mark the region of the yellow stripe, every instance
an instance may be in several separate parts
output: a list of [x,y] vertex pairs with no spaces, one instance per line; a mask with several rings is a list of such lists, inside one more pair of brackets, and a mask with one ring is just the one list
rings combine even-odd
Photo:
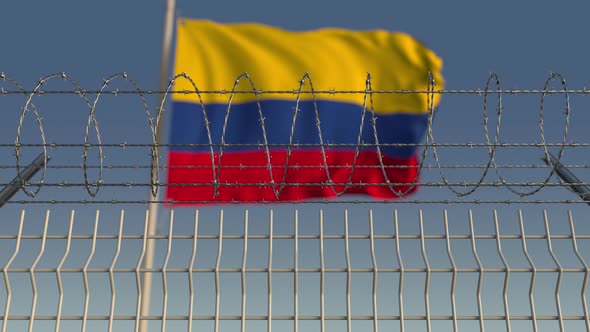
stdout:
[[[364,90],[367,73],[371,73],[373,90],[427,90],[428,72],[433,74],[438,90],[443,88],[443,79],[441,74],[442,60],[434,53],[408,34],[383,31],[364,31],[360,32],[329,28],[303,32],[293,32],[259,24],[218,24],[211,21],[180,19],[178,23],[174,74],[185,73],[192,78],[200,90],[231,90],[237,77],[247,71],[258,90],[293,90],[299,88],[299,81],[307,71],[310,75],[315,90]],[[423,94],[373,94],[375,111],[381,113],[423,113],[427,111],[427,96]],[[328,100],[363,104],[363,94],[323,94],[316,97]],[[228,103],[229,94],[206,94],[202,96],[205,103]],[[239,94],[234,96],[233,103],[246,102],[255,100],[254,94]],[[295,96],[288,94],[265,94],[260,98],[295,100]],[[174,101],[197,102],[195,95],[173,94]],[[187,80],[177,80],[174,90],[194,90]],[[252,90],[247,80],[241,80],[238,90]],[[302,100],[311,100],[311,94],[303,94]],[[309,90],[309,82],[305,83],[303,90]],[[440,95],[435,95],[436,104]]]

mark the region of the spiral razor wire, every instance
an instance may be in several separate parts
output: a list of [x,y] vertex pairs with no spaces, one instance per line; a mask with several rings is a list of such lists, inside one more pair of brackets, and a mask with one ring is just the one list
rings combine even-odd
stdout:
[[[154,198],[160,187],[175,186],[192,186],[213,187],[212,201],[219,195],[219,187],[253,185],[271,188],[276,198],[280,199],[282,191],[288,186],[315,186],[328,187],[337,198],[344,194],[353,186],[386,186],[396,197],[406,197],[418,184],[418,179],[425,169],[438,169],[441,181],[419,183],[423,187],[446,187],[458,198],[469,196],[482,187],[504,187],[520,198],[532,196],[546,187],[555,186],[550,180],[555,173],[555,165],[549,165],[547,174],[542,181],[528,182],[510,182],[501,171],[507,168],[541,168],[545,165],[501,165],[496,162],[498,148],[517,147],[542,148],[548,160],[550,146],[558,149],[556,160],[560,162],[566,147],[590,146],[590,143],[576,143],[568,142],[571,112],[570,95],[589,95],[590,90],[569,90],[565,80],[559,73],[551,73],[541,90],[503,90],[499,76],[491,72],[483,90],[438,90],[431,74],[425,91],[407,90],[372,90],[372,75],[367,74],[364,90],[315,90],[311,76],[306,73],[299,81],[298,88],[291,90],[258,90],[252,78],[246,72],[237,77],[231,90],[206,91],[198,89],[198,84],[187,74],[179,74],[171,79],[165,91],[143,90],[125,72],[106,78],[98,90],[85,90],[74,80],[64,73],[50,75],[41,79],[32,90],[28,90],[16,80],[2,73],[0,77],[0,95],[23,95],[26,99],[21,111],[14,143],[0,143],[0,147],[14,147],[15,162],[13,167],[18,175],[22,166],[22,148],[27,147],[41,147],[47,161],[48,148],[69,147],[82,147],[82,166],[56,164],[44,166],[40,180],[35,183],[21,182],[22,191],[31,197],[35,197],[43,187],[85,187],[90,198],[94,198],[102,187],[150,187]],[[269,176],[256,183],[223,183],[220,179],[224,168],[236,167],[223,164],[224,153],[228,148],[247,145],[226,142],[228,121],[232,114],[235,95],[248,94],[255,96],[258,113],[262,142],[250,146],[263,150],[266,156],[266,169]],[[207,148],[211,161],[211,165],[171,166],[163,164],[158,147],[170,147],[178,145],[156,142],[158,124],[163,118],[167,99],[174,94],[190,95],[198,105],[204,120],[202,124],[208,143],[181,145],[188,147],[198,146]],[[372,97],[377,94],[426,94],[428,123],[425,143],[388,143],[380,141]],[[438,143],[433,129],[435,109],[434,99],[434,95],[475,95],[483,97],[483,130],[486,143]],[[149,143],[102,143],[97,111],[102,95],[136,95],[145,112],[150,131]],[[85,126],[83,142],[50,143],[45,133],[41,112],[35,104],[35,98],[49,94],[75,95],[83,100],[88,109],[88,116]],[[355,144],[326,143],[322,130],[318,101],[321,95],[358,94],[364,96],[360,111],[361,120]],[[501,134],[503,107],[503,96],[525,94],[539,96],[539,117],[540,139],[539,143],[501,143]],[[268,141],[261,99],[266,94],[281,94],[295,98],[288,144],[275,144]],[[290,158],[294,149],[309,148],[319,148],[327,181],[320,183],[287,183],[286,170],[292,168],[318,168],[318,165],[293,165]],[[300,110],[299,106],[303,95],[311,95],[319,144],[301,144],[293,141]],[[560,143],[548,143],[545,131],[545,100],[547,95],[558,95],[564,98],[564,123]],[[149,165],[105,165],[103,149],[108,147],[142,147],[151,149]],[[444,165],[440,160],[441,147],[487,148],[488,159],[477,165]],[[214,142],[203,96],[207,94],[225,94],[228,98],[220,142]],[[166,183],[160,171],[173,167],[198,168],[209,168],[213,179],[210,183]],[[419,159],[417,166],[388,165],[383,161],[383,147],[416,147]],[[150,180],[140,183],[108,182],[104,177],[104,169],[150,169]],[[48,169],[74,169],[78,167],[82,170],[83,182],[46,183]],[[33,113],[39,129],[41,142],[34,144],[21,144],[25,117],[29,111]],[[351,165],[329,165],[326,156],[326,149],[346,147],[354,149],[354,156]],[[384,179],[383,183],[372,184],[352,183],[354,173],[373,167],[380,168]],[[481,173],[475,181],[450,182],[446,169],[481,168]],[[397,183],[388,179],[387,168],[416,168],[416,177],[410,183]],[[359,152],[365,148],[375,148],[379,162],[377,166],[358,165]],[[286,148],[286,160],[281,170],[271,162],[270,148]],[[346,167],[351,171],[344,183],[333,182],[330,168]],[[52,80],[61,80],[72,86],[72,90],[49,90],[44,87]],[[488,101],[493,95],[497,100],[495,108],[496,124],[492,132],[489,127],[490,117]],[[163,102],[152,110],[148,105],[146,95],[164,94]],[[374,137],[374,143],[363,142],[361,138],[365,129],[365,120],[369,121]],[[89,149],[93,147],[98,148],[98,165],[91,165],[88,160]],[[192,90],[174,90],[174,85],[181,80],[189,81]],[[117,80],[129,85],[129,90],[108,88]],[[497,181],[485,182],[492,169],[496,173]],[[96,180],[92,181],[89,175],[90,168],[98,172]],[[240,82],[247,82],[250,90],[238,90]],[[550,87],[553,82],[560,83],[561,89],[551,91]],[[283,170],[281,181],[275,181],[274,173]],[[127,200],[120,203],[146,203],[141,200]],[[96,136],[97,143],[90,144],[91,133]],[[434,164],[425,164],[430,152]],[[22,200],[18,203],[29,203],[40,202],[35,200]],[[84,203],[101,201],[90,199],[78,201]],[[514,187],[530,187],[524,191]],[[243,165],[239,168],[259,167]],[[12,166],[0,165],[0,169]],[[404,186],[404,191],[395,187]]]

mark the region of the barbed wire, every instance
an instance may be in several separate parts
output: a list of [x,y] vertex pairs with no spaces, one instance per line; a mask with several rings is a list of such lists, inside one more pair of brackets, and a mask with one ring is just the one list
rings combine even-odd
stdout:
[[[427,164],[423,165],[424,169],[442,168],[449,169],[479,169],[486,168],[488,165],[462,164],[452,164],[446,165]],[[98,169],[102,167],[104,169],[151,169],[151,166],[145,165],[116,165],[87,165],[86,169]],[[525,164],[518,165],[508,164],[496,165],[497,168],[516,169],[534,169],[536,168],[545,169],[552,167],[547,165]],[[197,165],[159,165],[159,169],[209,169],[211,166]],[[242,166],[230,165],[222,165],[220,169],[256,169],[265,168],[265,166],[241,165]],[[47,169],[82,169],[82,165],[48,165]],[[418,169],[419,165],[383,165],[387,169]],[[290,166],[293,169],[317,169],[318,165],[303,165],[299,164]],[[590,165],[586,165],[562,164],[562,166],[567,168],[590,169]],[[357,169],[368,169],[381,168],[381,166],[369,165],[358,165]],[[16,169],[16,165],[0,165],[0,169]],[[342,168],[347,169],[351,167],[344,165],[332,165],[329,167],[335,169]],[[278,168],[279,166],[274,167]]]
[[[103,143],[99,144],[65,143],[19,143],[17,147],[46,147],[50,148],[69,147],[88,147],[86,148],[99,147],[137,148],[182,147],[212,147],[223,148],[240,147],[263,148],[267,146],[271,148],[279,148],[283,147],[302,148],[325,147],[334,148],[357,147],[361,148],[382,147],[422,147],[426,148],[441,147],[475,148],[482,147],[493,147],[493,146],[505,148],[528,147],[559,147],[563,146],[572,148],[579,147],[590,147],[590,143],[568,143],[564,144],[558,143],[503,143],[493,144],[469,142],[463,143],[381,143],[377,144],[371,143],[350,144],[344,143],[326,143],[322,144],[314,143],[295,143],[291,144],[277,143],[270,143],[266,144],[260,143],[226,143],[222,144],[216,143],[179,143],[173,144],[163,143],[157,144],[135,143],[125,143]],[[0,148],[15,148],[15,143],[0,143]]]
[[[344,204],[348,205],[384,204],[392,204],[392,200],[386,200],[374,199],[369,201],[360,199],[329,199],[292,200],[284,200],[278,201],[262,199],[260,200],[246,200],[224,201],[220,202],[206,199],[202,200],[177,200],[167,199],[151,200],[147,199],[143,200],[120,199],[102,200],[85,200],[81,199],[67,200],[11,200],[6,204],[21,205],[39,204],[43,205],[47,204],[52,205],[66,204],[85,205],[116,205],[125,204],[136,205],[157,204],[176,205],[180,206],[220,204],[226,205],[242,205],[246,204],[259,205],[271,205],[282,204],[303,205],[312,204],[325,205]],[[529,205],[569,205],[590,204],[590,200],[552,199],[525,200],[503,199],[472,199],[468,200],[450,199],[427,199],[415,200],[405,199],[393,201],[397,204],[413,205],[426,204],[451,205],[463,204],[474,205],[516,205],[520,204]]]
[[[552,73],[546,80],[542,89],[515,90],[503,89],[499,76],[491,72],[483,89],[451,90],[436,90],[436,83],[430,74],[426,90],[373,90],[371,74],[366,75],[364,90],[315,90],[311,76],[307,73],[299,80],[298,88],[291,90],[259,90],[250,76],[246,72],[237,77],[231,90],[201,90],[189,75],[181,73],[171,79],[166,90],[143,90],[125,73],[116,74],[105,79],[98,90],[87,90],[63,72],[42,77],[31,91],[5,73],[0,73],[0,85],[7,82],[10,88],[0,87],[0,95],[22,95],[27,98],[21,110],[15,143],[0,143],[0,148],[14,148],[15,163],[12,167],[1,165],[0,169],[15,169],[18,175],[22,167],[21,149],[25,147],[42,147],[45,161],[41,178],[37,183],[21,182],[21,188],[29,197],[35,197],[43,186],[83,186],[90,197],[96,197],[101,187],[149,186],[155,198],[160,187],[175,186],[196,186],[213,187],[213,199],[218,196],[220,187],[254,184],[234,184],[221,182],[221,171],[226,168],[266,168],[269,178],[256,186],[270,187],[278,200],[284,188],[292,186],[321,186],[329,188],[336,197],[345,194],[349,188],[366,185],[352,182],[356,169],[380,168],[385,182],[370,186],[386,186],[396,197],[404,197],[418,186],[446,187],[459,198],[471,195],[481,187],[504,187],[521,198],[532,196],[546,187],[563,186],[562,182],[553,185],[550,180],[555,173],[556,165],[515,165],[500,165],[495,161],[498,148],[519,147],[541,148],[549,161],[549,147],[558,148],[556,160],[560,162],[566,147],[589,147],[590,143],[580,142],[568,142],[571,115],[570,94],[585,95],[590,93],[587,88],[574,90],[568,89],[565,78],[557,73]],[[424,94],[427,100],[427,128],[425,143],[380,143],[372,96],[377,94]],[[434,131],[435,95],[464,94],[481,96],[483,100],[483,127],[485,142],[437,143]],[[124,94],[139,96],[141,106],[145,109],[150,132],[149,143],[103,143],[96,111],[101,96]],[[43,119],[34,101],[35,97],[49,94],[78,95],[88,108],[88,117],[85,126],[83,143],[48,143],[43,126]],[[165,113],[164,106],[169,96],[175,94],[193,95],[204,118],[203,124],[208,142],[199,144],[179,144],[157,143],[157,127]],[[360,126],[355,144],[337,144],[325,142],[322,131],[318,102],[318,95],[357,94],[363,97],[360,115]],[[539,116],[540,140],[536,142],[510,143],[501,142],[501,131],[504,95],[519,95],[523,94],[540,95]],[[235,144],[226,142],[227,125],[234,103],[234,95],[249,94],[255,97],[262,139],[259,144]],[[269,143],[260,98],[266,94],[279,94],[295,96],[289,143],[285,144]],[[210,156],[211,164],[207,166],[170,166],[161,164],[160,147],[204,147]],[[319,144],[301,144],[294,141],[295,125],[300,111],[299,107],[303,95],[311,95]],[[546,141],[545,126],[545,96],[554,94],[562,96],[565,110],[562,134],[559,144]],[[444,165],[440,160],[439,147],[486,148],[488,156],[487,161],[477,165]],[[228,95],[228,100],[220,143],[213,141],[205,104],[202,97],[206,94]],[[150,165],[104,165],[104,148],[150,148]],[[227,148],[248,146],[264,150],[267,166],[231,166],[222,164],[223,156]],[[211,169],[212,183],[176,184],[164,183],[160,176],[160,169],[178,168]],[[103,170],[116,168],[150,169],[150,181],[143,183],[105,183]],[[419,156],[418,165],[388,165],[384,162],[382,147],[415,147]],[[48,149],[60,147],[79,147],[83,149],[81,165],[47,165]],[[292,168],[318,168],[324,170],[327,181],[323,183],[302,183],[292,184],[286,182],[286,170]],[[526,168],[548,168],[548,173],[541,182],[513,182],[507,181],[501,169]],[[290,160],[293,149],[318,147],[322,157],[322,165],[291,165]],[[83,183],[66,182],[46,183],[47,169],[80,168],[83,173]],[[328,148],[354,147],[354,155],[351,165],[328,165],[326,153]],[[41,143],[22,143],[25,115],[31,111],[39,128]],[[481,173],[475,181],[451,182],[444,170],[460,168],[481,169]],[[386,170],[392,168],[408,168],[417,170],[415,178],[406,184],[389,180]],[[375,148],[379,162],[377,166],[357,165],[359,153],[364,148]],[[442,182],[417,183],[424,169],[438,169]],[[272,165],[270,149],[284,147],[287,153],[284,165]],[[340,167],[351,169],[347,180],[343,182],[333,182],[331,170]],[[72,90],[47,90],[45,85],[54,80],[61,80],[72,86]],[[490,117],[488,107],[488,100],[493,95],[496,99],[495,111],[496,124],[492,131],[489,127]],[[366,143],[361,140],[365,123],[365,117],[373,131],[374,143]],[[162,102],[153,110],[148,106],[146,95],[163,94]],[[90,148],[98,148],[98,165],[88,165],[88,155]],[[192,86],[193,90],[174,90],[175,83],[184,79]],[[128,84],[130,89],[112,89],[108,87],[117,81]],[[500,181],[490,182],[484,181],[492,168]],[[95,182],[90,180],[88,169],[98,169]],[[250,86],[250,90],[238,90],[238,84],[245,82]],[[435,163],[425,164],[430,151]],[[90,133],[95,134],[97,143],[90,143]],[[567,167],[590,168],[588,165],[567,165]],[[561,89],[550,89],[553,83],[559,84]],[[277,182],[274,173],[283,170]],[[525,191],[518,190],[514,187],[530,187]],[[466,188],[462,192],[457,187]],[[394,187],[403,186],[403,190]]]

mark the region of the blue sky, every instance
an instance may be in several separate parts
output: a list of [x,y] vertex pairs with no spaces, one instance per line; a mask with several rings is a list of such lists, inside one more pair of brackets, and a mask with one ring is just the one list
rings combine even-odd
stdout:
[[[214,2],[204,3],[179,0],[177,13],[182,16],[206,18],[224,22],[249,21],[262,22],[296,30],[333,26],[361,29],[378,28],[408,32],[423,41],[444,58],[449,87],[472,87],[479,84],[491,69],[497,72],[514,88],[539,84],[549,71],[558,71],[566,75],[571,82],[581,86],[588,83],[586,69],[579,65],[585,62],[589,51],[582,42],[584,15],[588,5],[582,1],[572,1],[565,6],[549,1],[525,2],[499,1],[477,4],[470,1],[436,2],[399,2],[366,1],[362,4],[336,1],[303,1],[283,3],[270,1],[228,2]],[[2,70],[14,74],[26,83],[50,71],[68,71],[88,80],[100,78],[107,73],[123,70],[145,83],[157,80],[163,1],[107,1],[91,5],[73,1],[36,2],[35,4],[14,1],[4,7],[4,16],[1,27],[5,34],[2,61],[9,67]]]
[[[590,47],[587,42],[587,15],[590,5],[587,1],[519,1],[499,0],[491,2],[457,1],[314,1],[308,0],[284,2],[267,0],[243,1],[196,1],[178,0],[177,15],[226,22],[260,22],[294,30],[306,30],[329,26],[357,29],[383,29],[406,32],[416,37],[436,52],[444,61],[443,71],[448,89],[482,89],[490,72],[499,74],[504,89],[541,89],[551,72],[558,72],[566,78],[570,89],[590,88]],[[85,89],[98,89],[104,78],[124,71],[144,89],[156,89],[158,85],[164,1],[126,1],[106,0],[95,2],[57,1],[12,1],[2,4],[0,70],[31,90],[44,75],[65,72]],[[365,216],[369,208],[376,209],[378,218],[386,220],[395,206],[413,223],[407,225],[409,232],[415,232],[417,209],[421,207],[437,232],[442,210],[447,207],[462,225],[451,229],[464,233],[467,208],[474,208],[476,220],[482,220],[481,231],[491,233],[491,210],[499,208],[509,230],[515,232],[516,209],[521,206],[534,222],[529,225],[534,232],[542,233],[541,210],[548,207],[556,228],[566,230],[565,209],[572,208],[583,233],[588,233],[586,205],[575,205],[402,205],[388,206],[369,204],[360,207],[354,205],[355,213]],[[481,95],[445,95],[437,112],[434,129],[437,141],[446,143],[483,142]],[[149,133],[144,108],[135,96],[104,96],[97,111],[104,143],[149,143]],[[81,100],[70,96],[44,96],[36,99],[43,119],[47,142],[82,143],[88,110]],[[539,95],[512,95],[504,97],[504,113],[502,121],[502,142],[539,143]],[[0,213],[6,224],[3,234],[15,234],[19,209],[26,208],[30,220],[29,233],[40,234],[44,210],[50,207],[56,220],[53,232],[63,235],[67,226],[68,209],[76,208],[80,221],[78,233],[89,233],[96,205],[7,205]],[[0,96],[0,144],[14,143],[23,96]],[[588,96],[571,96],[572,116],[568,142],[589,142],[586,124],[590,122]],[[100,232],[113,234],[116,230],[119,210],[126,207],[130,219],[138,220],[125,224],[129,233],[140,233],[144,206],[105,205],[100,207],[105,220]],[[546,103],[545,122],[548,142],[558,143],[561,139],[564,120],[564,96],[549,96]],[[475,149],[440,148],[441,162],[445,164],[486,164],[488,151]],[[528,147],[498,151],[498,164],[541,164],[542,149]],[[105,164],[148,165],[148,149],[112,149],[105,150]],[[82,187],[72,189],[42,188],[38,199],[91,199]],[[147,187],[133,189],[102,188],[98,199],[146,199]],[[81,165],[81,150],[63,148],[50,151],[53,165]],[[146,171],[127,171],[105,170],[105,182],[130,181],[145,182],[150,174]],[[510,181],[543,181],[548,171],[511,170],[503,172]],[[471,199],[516,200],[520,199],[504,188],[477,191]],[[423,188],[414,198],[420,200],[457,199],[447,188]],[[50,170],[46,182],[67,181],[81,183],[81,170]],[[576,196],[561,188],[547,188],[531,199],[575,200]],[[568,164],[588,164],[587,147],[567,149],[563,160]],[[38,130],[30,113],[24,125],[23,142],[39,143]],[[476,181],[482,170],[446,171],[451,181]],[[14,165],[14,148],[1,147],[0,165]],[[423,181],[441,182],[438,170],[432,169],[425,173]],[[329,205],[324,207],[334,216],[353,206]],[[32,160],[40,150],[31,148],[23,151],[23,160]],[[14,169],[1,169],[2,183],[14,177]],[[191,233],[191,223],[178,223],[178,233]],[[243,207],[228,208],[228,214],[238,220]],[[301,206],[307,216],[315,215],[319,206]],[[276,208],[280,215],[291,215],[292,205]],[[495,98],[490,104],[491,127],[495,126]],[[52,81],[48,88],[72,88],[64,82]],[[579,168],[575,173],[590,182],[590,172]],[[213,220],[219,208],[204,210],[205,217]],[[252,207],[259,216],[267,215],[267,207]],[[155,98],[147,96],[149,106],[154,110]],[[130,87],[120,82],[112,87],[124,89]],[[485,179],[497,182],[496,174],[492,173]],[[28,200],[24,194],[19,193],[14,200]],[[90,170],[91,179],[96,179],[97,170]],[[8,89],[13,87],[0,81],[0,87]],[[90,161],[96,163],[96,154],[91,154]],[[180,211],[187,218],[192,211]],[[356,230],[367,232],[364,224]],[[430,151],[428,163],[434,162]],[[550,86],[560,88],[559,81]]]

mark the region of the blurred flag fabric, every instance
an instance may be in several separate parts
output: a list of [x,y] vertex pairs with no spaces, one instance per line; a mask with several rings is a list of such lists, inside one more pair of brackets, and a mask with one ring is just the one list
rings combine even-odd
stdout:
[[[296,32],[259,24],[221,24],[204,20],[178,19],[174,74],[187,73],[200,91],[224,91],[228,93],[173,93],[166,199],[180,203],[286,201],[333,197],[345,190],[347,194],[363,194],[382,199],[397,198],[393,190],[405,192],[417,176],[417,147],[397,144],[420,143],[424,136],[428,120],[428,96],[424,93],[375,93],[367,97],[362,93],[310,93],[312,85],[314,91],[365,91],[367,74],[371,74],[372,90],[427,90],[430,72],[435,80],[437,89],[443,88],[442,59],[408,34],[383,31],[356,31],[328,28],[311,31]],[[255,94],[247,78],[242,78],[236,90],[253,92],[231,94],[236,78],[247,72],[257,90],[276,92]],[[189,79],[178,78],[174,86],[174,91],[196,91]],[[305,79],[296,114],[297,93],[280,93],[275,91],[297,91],[306,72],[311,80]],[[356,155],[359,134],[362,146]],[[434,94],[434,105],[438,104],[439,94]],[[394,186],[386,186],[386,177]],[[376,142],[381,146],[378,153]]]

